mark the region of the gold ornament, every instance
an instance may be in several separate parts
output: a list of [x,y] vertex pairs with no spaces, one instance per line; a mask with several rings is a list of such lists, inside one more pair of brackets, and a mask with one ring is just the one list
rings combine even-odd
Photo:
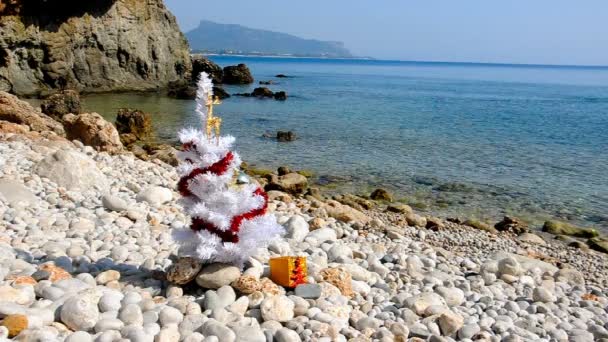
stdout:
[[219,144],[220,132],[220,128],[222,120],[221,118],[213,116],[213,106],[221,104],[221,102],[218,97],[209,96],[206,102],[207,112],[206,132],[209,140],[213,139],[211,135],[214,129],[217,141]]

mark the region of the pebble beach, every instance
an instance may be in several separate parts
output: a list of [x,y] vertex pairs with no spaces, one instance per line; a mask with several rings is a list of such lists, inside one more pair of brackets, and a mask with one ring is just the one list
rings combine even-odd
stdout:
[[[177,249],[171,238],[171,230],[190,224],[177,202],[175,168],[158,160],[141,161],[128,152],[112,155],[50,133],[44,134],[15,129],[0,133],[0,340],[29,341],[279,341],[608,341],[607,254],[567,246],[564,242],[541,234],[493,233],[438,219],[433,229],[417,227],[400,212],[387,212],[381,205],[371,210],[355,209],[329,199],[271,191],[269,209],[286,229],[286,235],[258,252],[242,270],[230,265],[202,264],[176,259]],[[268,259],[288,255],[306,256],[308,267],[308,283],[289,290],[274,284],[269,278]]]

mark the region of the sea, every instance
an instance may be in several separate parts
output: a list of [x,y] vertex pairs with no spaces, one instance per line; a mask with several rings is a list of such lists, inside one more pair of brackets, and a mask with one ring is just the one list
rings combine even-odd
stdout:
[[[259,81],[275,81],[268,87],[275,91],[287,91],[287,101],[238,97],[228,98],[214,110],[223,119],[222,132],[237,137],[236,148],[244,160],[259,168],[272,169],[285,164],[296,170],[308,170],[314,173],[314,182],[330,193],[346,192],[367,195],[376,188],[385,188],[392,192],[396,200],[405,203],[426,214],[447,217],[473,218],[495,223],[505,215],[518,217],[539,228],[546,219],[560,219],[582,226],[598,228],[608,232],[608,67],[383,61],[378,60],[250,57],[242,56],[209,56],[212,60],[222,66],[244,63],[251,69],[256,84],[224,87],[230,93],[252,92]],[[119,107],[137,108],[151,113],[160,140],[174,143],[177,130],[187,126],[200,126],[201,122],[194,112],[194,101],[173,99],[155,94],[102,94],[85,96],[85,108],[113,120]],[[297,136],[297,141],[284,143],[264,137],[265,133],[275,134],[280,130],[293,130]],[[275,78],[276,74],[286,74],[290,78]]]

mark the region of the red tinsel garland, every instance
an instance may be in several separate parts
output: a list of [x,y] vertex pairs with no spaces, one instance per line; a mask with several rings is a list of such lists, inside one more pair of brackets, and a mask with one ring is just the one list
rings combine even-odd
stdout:
[[249,212],[236,216],[232,220],[230,230],[236,234],[240,230],[240,226],[243,220],[250,220],[258,216],[262,216],[266,213],[268,201],[268,197],[266,193],[259,187],[252,195],[258,195],[263,197],[263,203],[260,208],[254,209]]
[[[234,217],[231,222],[230,229],[225,231],[221,230],[213,224],[200,218],[193,218],[190,228],[195,231],[206,230],[216,235],[224,242],[239,243],[238,233],[243,220],[250,220],[254,218],[265,214],[268,206],[268,195],[259,187],[252,195],[263,196],[263,203],[261,207]],[[234,157],[232,152],[228,152],[224,158],[208,167],[203,169],[199,168],[193,170],[186,176],[182,177],[178,183],[178,190],[182,196],[187,197],[193,195],[188,187],[189,181],[198,175],[209,172],[216,175],[221,175],[228,171],[228,168]],[[196,150],[196,146],[190,142],[183,144],[183,150]],[[192,162],[188,160],[186,162]]]
[[195,231],[206,230],[213,234],[218,236],[223,242],[227,242],[238,243],[239,239],[237,233],[239,232],[233,232],[232,230],[228,230],[224,231],[219,229],[211,223],[199,218],[194,218],[190,228]]
[[216,175],[221,175],[227,171],[229,166],[232,161],[234,157],[232,152],[228,152],[224,158],[213,164],[205,168],[197,168],[191,171],[188,175],[181,178],[177,186],[178,190],[183,197],[187,197],[193,195],[189,189],[188,186],[189,181],[198,175],[203,174],[209,172]]
[[213,224],[200,218],[194,218],[190,228],[195,231],[206,230],[218,236],[224,242],[238,243],[239,241],[238,233],[240,230],[240,226],[243,220],[249,220],[265,214],[267,209],[268,199],[267,195],[260,187],[253,193],[254,197],[256,195],[262,196],[264,200],[262,206],[259,208],[254,209],[248,212],[234,217],[231,222],[230,229],[225,231],[221,230]]

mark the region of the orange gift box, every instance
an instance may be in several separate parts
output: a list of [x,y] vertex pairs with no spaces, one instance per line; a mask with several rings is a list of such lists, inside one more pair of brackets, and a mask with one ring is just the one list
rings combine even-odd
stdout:
[[287,256],[283,257],[272,258],[269,260],[270,272],[270,279],[275,283],[284,287],[294,288],[298,285],[307,283],[307,266],[305,257],[297,257]]

